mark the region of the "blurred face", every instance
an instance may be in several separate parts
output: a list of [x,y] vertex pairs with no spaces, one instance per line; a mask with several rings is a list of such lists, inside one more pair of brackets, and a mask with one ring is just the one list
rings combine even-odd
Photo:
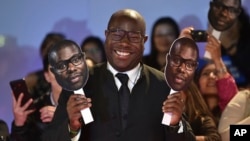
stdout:
[[164,53],[166,54],[169,50],[172,43],[176,38],[175,32],[172,26],[168,24],[158,24],[160,25],[156,26],[154,34],[154,38],[155,46],[158,52]]
[[112,20],[108,28],[105,32],[106,37],[105,44],[105,48],[107,59],[112,66],[117,70],[123,72],[123,71],[127,71],[133,69],[140,62],[143,55],[144,47],[144,42],[146,42],[147,38],[145,35],[143,27],[144,27],[142,21],[137,19],[136,17],[130,18],[132,17],[122,16],[118,16]]
[[94,62],[99,63],[103,62],[102,61],[102,53],[98,46],[94,43],[92,42],[90,42],[86,44],[83,48],[83,52],[85,52],[86,57],[87,57],[91,58]]
[[51,90],[52,88],[54,92],[54,90],[57,91],[61,91],[62,89],[62,88],[57,82],[55,76],[50,70],[50,69],[46,72],[44,72],[44,75],[47,82],[50,83],[51,87]]
[[196,61],[197,55],[197,51],[190,47],[178,44],[175,44],[177,45],[172,47],[175,48],[171,50],[170,54],[167,55],[167,62],[165,70],[165,74],[166,80],[169,86],[173,89],[177,91],[183,90],[187,88],[187,87],[191,82],[193,78],[195,70],[197,66],[197,59]]
[[208,65],[202,70],[201,75],[199,81],[199,86],[200,90],[203,95],[217,95],[218,91],[217,92],[216,81],[218,79],[216,73],[215,65],[214,64],[210,64]]
[[83,55],[74,45],[63,48],[55,53],[54,59],[55,63],[53,66],[53,72],[55,75],[57,81],[64,89],[71,90],[77,90],[83,87],[85,84],[88,78],[88,69]]
[[217,0],[215,1],[210,3],[210,7],[208,15],[209,21],[213,28],[214,28],[219,31],[224,31],[230,28],[235,22],[240,12],[240,7],[239,0]]

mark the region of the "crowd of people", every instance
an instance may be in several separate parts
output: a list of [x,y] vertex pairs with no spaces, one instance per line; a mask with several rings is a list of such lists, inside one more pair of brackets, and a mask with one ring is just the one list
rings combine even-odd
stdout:
[[[23,93],[16,99],[13,95],[13,113],[14,117],[10,130],[4,121],[0,121],[0,141],[94,141],[103,141],[124,140],[135,141],[139,140],[152,141],[163,141],[167,140],[180,141],[230,141],[230,124],[250,124],[250,64],[244,60],[248,58],[250,42],[249,38],[250,24],[250,19],[242,6],[241,0],[211,0],[208,15],[207,41],[205,47],[205,51],[210,53],[210,57],[200,56],[198,47],[191,34],[194,27],[179,28],[178,22],[169,16],[157,18],[152,26],[150,37],[146,33],[146,25],[143,15],[133,9],[122,9],[114,12],[111,16],[104,31],[105,36],[104,40],[97,36],[89,36],[83,39],[81,45],[67,38],[64,34],[51,32],[46,35],[40,46],[41,59],[43,63],[43,69],[35,72],[28,73],[25,80],[32,98],[26,104],[22,105]],[[83,117],[85,109],[90,109],[94,121],[90,123],[85,123]],[[123,82],[118,74],[125,75],[128,98],[124,101],[124,96],[119,92],[124,91]],[[71,88],[83,88],[84,94],[76,93],[71,89],[66,88],[63,84],[67,84]],[[150,39],[150,54],[144,55],[145,43]],[[168,125],[161,123],[165,115],[171,113]],[[37,103],[35,109],[28,108],[33,102]],[[220,32],[220,37],[214,35],[214,31]]]

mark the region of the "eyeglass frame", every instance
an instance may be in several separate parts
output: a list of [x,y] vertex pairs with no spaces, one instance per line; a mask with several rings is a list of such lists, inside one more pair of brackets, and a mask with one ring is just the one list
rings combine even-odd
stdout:
[[[84,52],[79,52],[81,53],[75,54],[73,56],[66,60],[60,61],[56,63],[55,62],[53,66],[52,64],[50,68],[54,70],[59,73],[62,73],[68,70],[69,66],[69,63],[73,64],[75,66],[82,65],[80,64],[84,63],[85,58],[86,56]],[[77,64],[77,65],[73,63],[72,59],[76,57],[78,57],[81,56],[81,59],[79,60],[81,60],[79,64]],[[58,68],[55,67],[60,63],[62,63],[67,67],[65,69],[60,71]]]
[[230,16],[234,16],[235,17],[239,15],[241,11],[241,8],[240,7],[238,8],[227,6],[223,3],[218,1],[211,1],[210,3],[212,6],[213,7],[217,9],[218,11],[222,11],[226,10]]
[[[117,32],[119,31],[123,33],[123,35],[121,36],[119,35],[120,36],[119,39],[114,39],[114,36],[118,36],[118,35],[114,35],[112,36],[111,37],[112,40],[115,41],[121,41],[125,36],[126,35],[128,40],[132,43],[138,43],[142,41],[142,39],[146,36],[140,32],[142,31],[127,31],[122,29],[116,28],[114,29],[110,29],[104,30],[108,33],[111,33],[111,34],[112,35],[112,33],[116,33]],[[131,36],[131,32],[132,33],[140,35],[140,39],[137,40],[139,41],[134,41],[130,39],[133,38],[129,36]]]
[[[169,62],[171,66],[176,67],[180,67],[184,62],[185,66],[185,69],[189,71],[195,71],[197,68],[199,63],[197,62],[199,61],[194,61],[190,59],[185,59],[178,55],[170,55],[169,53],[167,54],[168,62]],[[174,62],[172,57],[175,56],[179,58],[180,59],[180,63],[178,65]],[[191,69],[187,68],[187,63],[185,62],[191,62],[193,63],[191,64],[196,66]]]

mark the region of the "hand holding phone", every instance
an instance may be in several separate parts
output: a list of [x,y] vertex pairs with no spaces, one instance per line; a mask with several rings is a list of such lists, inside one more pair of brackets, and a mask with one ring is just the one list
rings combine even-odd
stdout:
[[[11,81],[10,82],[10,86],[12,90],[16,100],[17,100],[21,93],[23,93],[23,95],[24,95],[22,99],[21,106],[23,106],[26,102],[27,104],[28,100],[32,98],[29,92],[28,93],[28,89],[26,83],[24,79],[19,79]],[[35,109],[35,106],[33,102],[28,108],[29,109]]]

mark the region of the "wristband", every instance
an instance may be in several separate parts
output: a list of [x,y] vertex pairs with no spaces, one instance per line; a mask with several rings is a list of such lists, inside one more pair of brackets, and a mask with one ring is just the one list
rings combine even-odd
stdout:
[[71,139],[72,138],[74,137],[78,134],[79,130],[79,129],[75,131],[70,129],[69,131]]
[[227,71],[226,67],[223,67],[219,69],[216,69],[217,74],[222,74],[220,73],[225,74]]

